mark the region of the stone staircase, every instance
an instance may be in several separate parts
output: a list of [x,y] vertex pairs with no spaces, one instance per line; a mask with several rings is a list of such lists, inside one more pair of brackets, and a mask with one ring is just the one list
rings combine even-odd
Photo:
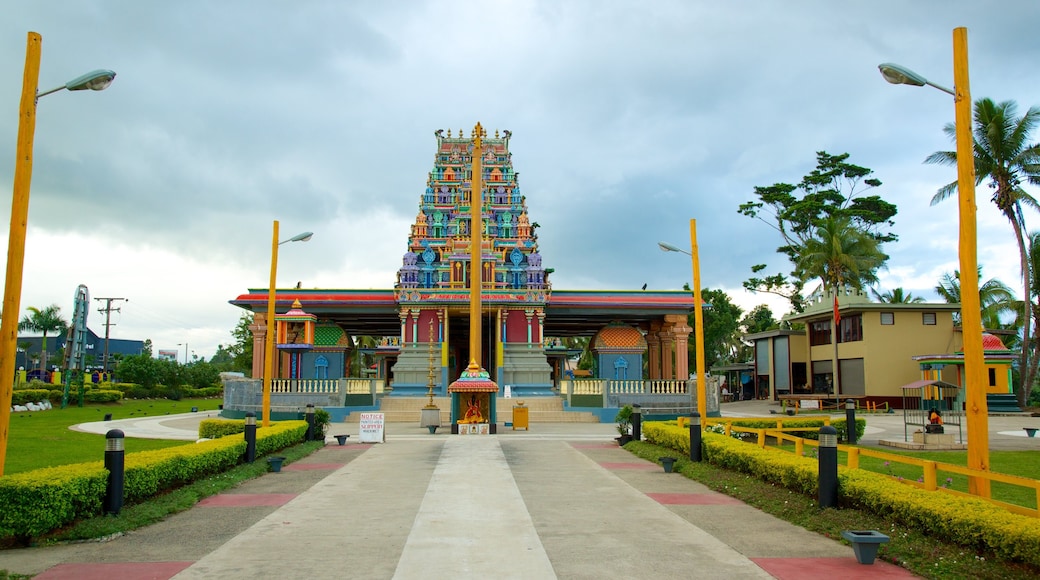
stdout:
[[1022,409],[1018,405],[1016,395],[1012,394],[987,394],[987,405],[988,413],[992,414],[1007,413],[1023,413]]
[[[563,410],[563,400],[558,397],[530,397],[522,399],[528,409],[529,423],[599,423],[598,417],[591,412],[568,412]],[[429,402],[427,397],[388,397],[380,399],[380,412],[384,413],[384,420],[388,423],[405,423],[410,422],[419,423],[422,409]],[[497,423],[501,425],[507,422],[511,423],[513,407],[520,399],[506,399],[501,397],[496,399],[497,407]],[[434,397],[433,402],[440,410],[441,425],[450,425],[450,397]],[[347,418],[347,423],[358,423],[359,413],[351,413]]]

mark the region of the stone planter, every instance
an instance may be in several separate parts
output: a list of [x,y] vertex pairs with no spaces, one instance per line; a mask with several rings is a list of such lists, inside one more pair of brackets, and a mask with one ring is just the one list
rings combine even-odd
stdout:
[[871,530],[846,530],[841,532],[843,538],[849,541],[852,545],[856,558],[859,563],[868,565],[873,564],[880,544],[885,543],[889,541],[889,537],[877,531]]
[[674,464],[677,458],[671,457],[660,457],[659,460],[663,467],[665,473],[672,473]]
[[628,443],[632,441],[632,435],[626,434],[627,435],[622,435],[616,438],[618,442],[619,446],[623,446]]
[[335,438],[340,446],[341,446],[345,445],[346,441],[350,436],[349,434],[344,434],[342,435],[334,435]]
[[1035,437],[1036,434],[1038,430],[1038,428],[1033,428],[1027,427],[1023,429],[1026,431],[1028,437]]
[[284,461],[286,457],[280,456],[271,456],[266,459],[269,463],[272,472],[280,472]]

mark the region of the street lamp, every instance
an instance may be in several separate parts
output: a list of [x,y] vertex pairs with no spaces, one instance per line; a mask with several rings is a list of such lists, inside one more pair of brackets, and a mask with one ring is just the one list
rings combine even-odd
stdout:
[[[985,389],[987,382],[984,365],[980,303],[978,283],[974,151],[972,132],[972,105],[970,95],[967,52],[967,28],[960,27],[953,30],[954,81],[955,91],[936,85],[907,69],[888,63],[879,65],[879,69],[886,80],[892,84],[929,85],[954,96],[958,179],[959,217],[959,249],[965,389],[966,395],[966,424],[968,435],[968,468],[989,472],[988,409]],[[969,492],[984,497],[990,497],[990,481],[980,477],[969,477]]]
[[184,364],[187,365],[188,361],[188,343],[178,343],[178,346],[185,346],[185,355]]
[[308,241],[313,237],[313,232],[304,232],[284,241],[279,242],[279,223],[276,219],[273,224],[272,250],[270,280],[268,298],[266,324],[265,349],[262,402],[262,427],[270,427],[270,405],[271,385],[273,370],[275,324],[274,323],[276,296],[276,280],[278,249],[280,245],[291,242]]
[[657,242],[662,251],[683,253],[691,257],[692,262],[695,327],[695,360],[697,367],[697,412],[704,418],[708,417],[706,392],[707,384],[705,364],[702,301],[699,266],[699,258],[696,234],[696,219],[690,219],[690,241],[691,251],[688,252],[665,242]]
[[38,82],[42,38],[38,33],[28,32],[26,55],[21,96],[12,199],[11,224],[9,232],[8,254],[2,312],[6,314],[0,321],[0,476],[5,462],[13,390],[18,317],[24,265],[25,243],[32,168],[33,144],[37,98],[63,89],[72,90],[104,90],[115,77],[115,72],[104,70],[94,71],[71,81],[60,87],[39,93]]

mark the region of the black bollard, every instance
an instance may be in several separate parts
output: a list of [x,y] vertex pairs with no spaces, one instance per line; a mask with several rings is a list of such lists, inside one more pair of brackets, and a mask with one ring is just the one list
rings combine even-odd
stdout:
[[827,425],[820,428],[819,432],[818,483],[818,499],[820,508],[837,507],[838,485],[838,454],[837,431],[834,427]]
[[118,515],[123,505],[124,487],[125,480],[124,475],[124,431],[113,429],[106,432],[106,442],[104,458],[104,466],[109,472],[103,509],[105,514]]
[[250,463],[254,462],[256,457],[256,432],[257,428],[256,421],[256,414],[248,411],[245,415],[245,421],[244,436],[246,444],[246,461]]
[[641,408],[639,404],[634,404],[631,416],[632,436],[632,441],[641,441]]
[[702,462],[702,441],[701,418],[699,412],[692,412],[690,416],[690,422],[689,426],[690,434],[690,460],[696,462]]
[[313,403],[308,403],[306,406],[306,411],[305,418],[307,425],[305,440],[308,441],[312,441],[315,439],[314,434],[314,430],[315,408]]
[[849,445],[855,445],[857,441],[856,420],[855,416],[856,404],[855,400],[851,399],[847,399],[845,403],[846,415],[847,441]]

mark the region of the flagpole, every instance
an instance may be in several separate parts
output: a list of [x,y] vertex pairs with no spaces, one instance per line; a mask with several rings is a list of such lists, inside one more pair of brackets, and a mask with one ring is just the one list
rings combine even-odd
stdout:
[[840,383],[838,344],[839,324],[840,320],[838,296],[837,288],[835,286],[833,297],[833,326],[834,330],[832,334],[833,353],[832,368],[833,383],[831,394],[837,397],[841,394]]

